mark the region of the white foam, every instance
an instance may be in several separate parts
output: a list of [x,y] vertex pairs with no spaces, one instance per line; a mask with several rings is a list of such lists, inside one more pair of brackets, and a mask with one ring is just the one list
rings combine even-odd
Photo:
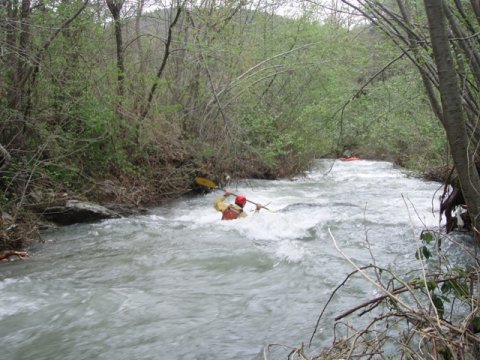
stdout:
[[305,251],[304,246],[301,242],[296,241],[284,240],[279,243],[275,253],[278,258],[282,260],[286,261],[290,263],[296,263],[300,262],[304,259],[305,255]]

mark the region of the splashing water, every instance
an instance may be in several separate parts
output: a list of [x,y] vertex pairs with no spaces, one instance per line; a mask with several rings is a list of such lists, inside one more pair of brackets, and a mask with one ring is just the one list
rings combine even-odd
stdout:
[[[438,227],[438,203],[432,199],[440,184],[408,177],[389,163],[368,161],[336,162],[330,171],[331,161],[321,160],[306,176],[290,180],[268,181],[253,180],[240,183],[233,190],[256,202],[269,205],[275,212],[262,211],[242,220],[220,221],[221,215],[211,206],[218,192],[202,196],[183,198],[170,205],[154,209],[148,215],[66,227],[43,236],[47,243],[31,250],[33,257],[27,261],[1,264],[0,281],[0,342],[3,359],[252,359],[257,357],[265,344],[272,342],[297,346],[309,339],[320,311],[332,291],[353,269],[334,247],[331,233],[344,253],[362,266],[371,262],[370,250],[378,263],[401,270],[412,267],[419,232],[425,227]],[[372,295],[372,289],[361,282],[353,282],[341,302],[325,316],[333,316],[342,310],[357,305],[361,297]],[[329,339],[329,333],[320,331],[315,341],[318,345]],[[253,205],[247,204],[247,211],[253,211]]]

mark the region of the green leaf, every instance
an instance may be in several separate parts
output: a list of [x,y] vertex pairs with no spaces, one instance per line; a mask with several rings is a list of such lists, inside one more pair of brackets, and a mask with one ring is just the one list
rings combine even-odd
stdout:
[[456,296],[460,298],[465,298],[469,296],[469,290],[467,284],[464,282],[459,280],[455,280],[454,283],[453,289]]
[[427,282],[427,288],[431,291],[435,290],[437,287],[437,282],[435,280],[431,280]]
[[426,244],[430,244],[431,241],[433,241],[434,237],[432,233],[431,232],[427,232],[423,231],[421,235],[421,240],[423,240]]
[[472,332],[475,333],[480,332],[480,316],[479,318],[478,316],[474,318],[471,324],[472,326]]
[[432,255],[428,248],[425,246],[423,246],[422,251],[423,254],[426,259],[429,259]]
[[442,284],[441,288],[441,292],[444,294],[450,292],[452,289],[451,281],[446,281],[446,282]]
[[444,294],[449,293],[453,291],[454,295],[459,298],[466,299],[469,295],[469,291],[468,286],[465,282],[460,280],[461,279],[452,279],[454,280],[449,280],[444,283],[441,288],[442,293]]
[[444,306],[443,302],[441,298],[435,295],[433,295],[432,298],[433,303],[435,307],[437,310],[437,312],[441,319],[442,317],[443,319],[444,310]]
[[415,257],[417,260],[422,259],[429,259],[432,255],[429,249],[425,246],[422,247],[416,251],[415,256]]

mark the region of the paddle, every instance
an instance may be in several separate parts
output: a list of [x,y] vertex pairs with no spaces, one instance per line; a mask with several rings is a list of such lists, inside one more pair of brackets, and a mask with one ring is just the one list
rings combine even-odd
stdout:
[[[195,179],[195,183],[201,186],[202,186],[215,190],[225,190],[225,189],[218,186],[214,181],[201,177],[196,177]],[[269,211],[273,211],[260,204],[254,202],[247,199],[247,201],[255,205],[260,205],[262,209],[263,208]],[[237,196],[237,194],[230,192],[232,195]]]

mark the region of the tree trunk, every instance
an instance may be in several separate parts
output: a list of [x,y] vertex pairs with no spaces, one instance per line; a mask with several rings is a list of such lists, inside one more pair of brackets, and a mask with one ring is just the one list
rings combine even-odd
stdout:
[[145,56],[142,43],[142,35],[141,26],[143,14],[144,4],[145,0],[139,0],[138,2],[136,15],[135,22],[135,34],[137,39],[136,43],[138,52],[139,62],[139,66],[138,70],[140,75],[141,87],[144,88],[144,76],[146,69]]
[[463,193],[477,241],[480,241],[480,234],[479,230],[480,222],[480,198],[479,194],[480,186],[480,178],[476,167],[472,150],[475,146],[469,142],[463,111],[460,90],[448,38],[448,33],[443,5],[443,1],[435,0],[424,0],[433,52],[439,78],[439,86],[443,111],[442,123],[446,131],[448,141],[450,145],[453,160],[457,171],[461,189]]
[[17,67],[15,66],[16,60],[16,55],[14,51],[17,47],[16,40],[16,25],[18,22],[18,4],[10,0],[5,2],[2,6],[4,7],[5,17],[4,24],[1,29],[5,31],[5,40],[7,52],[7,77],[9,84],[14,83],[16,79],[14,69]]
[[[164,53],[161,64],[157,72],[155,80],[150,90],[146,104],[141,114],[140,119],[143,120],[145,119],[149,111],[156,91],[160,80],[167,64],[168,59],[170,55],[171,49],[170,49],[173,38],[173,29],[178,21],[184,6],[185,6],[185,1],[177,1],[176,6],[175,14],[173,19],[168,28],[167,37],[164,47]],[[174,9],[173,3],[171,9]]]
[[480,1],[478,0],[470,0],[472,7],[473,10],[475,14],[478,24],[480,24]]
[[107,5],[111,13],[114,20],[114,26],[116,42],[117,62],[117,78],[118,94],[121,100],[124,94],[124,80],[125,76],[124,57],[122,30],[121,20],[120,13],[124,3],[124,0],[117,1],[115,0],[106,0]]
[[[441,119],[443,115],[441,110],[441,106],[439,102],[438,97],[435,92],[435,84],[431,80],[431,78],[428,73],[428,68],[423,66],[417,66],[421,76],[423,84],[426,90],[427,95],[433,111],[437,118]],[[426,62],[421,56],[418,49],[418,44],[419,40],[414,31],[407,31],[408,41],[409,39],[409,45],[412,52],[417,65]],[[411,29],[413,28],[411,21],[411,16],[409,10],[403,0],[397,0],[397,3],[406,25]]]
[[10,54],[8,62],[13,74],[13,82],[11,85],[11,90],[8,97],[10,108],[21,111],[24,99],[24,95],[25,89],[21,81],[28,67],[28,60],[30,56],[29,44],[30,36],[30,31],[29,18],[31,10],[29,0],[22,0],[19,7],[18,1],[11,1],[7,2],[7,13],[9,17],[9,22],[7,30],[7,42]]

